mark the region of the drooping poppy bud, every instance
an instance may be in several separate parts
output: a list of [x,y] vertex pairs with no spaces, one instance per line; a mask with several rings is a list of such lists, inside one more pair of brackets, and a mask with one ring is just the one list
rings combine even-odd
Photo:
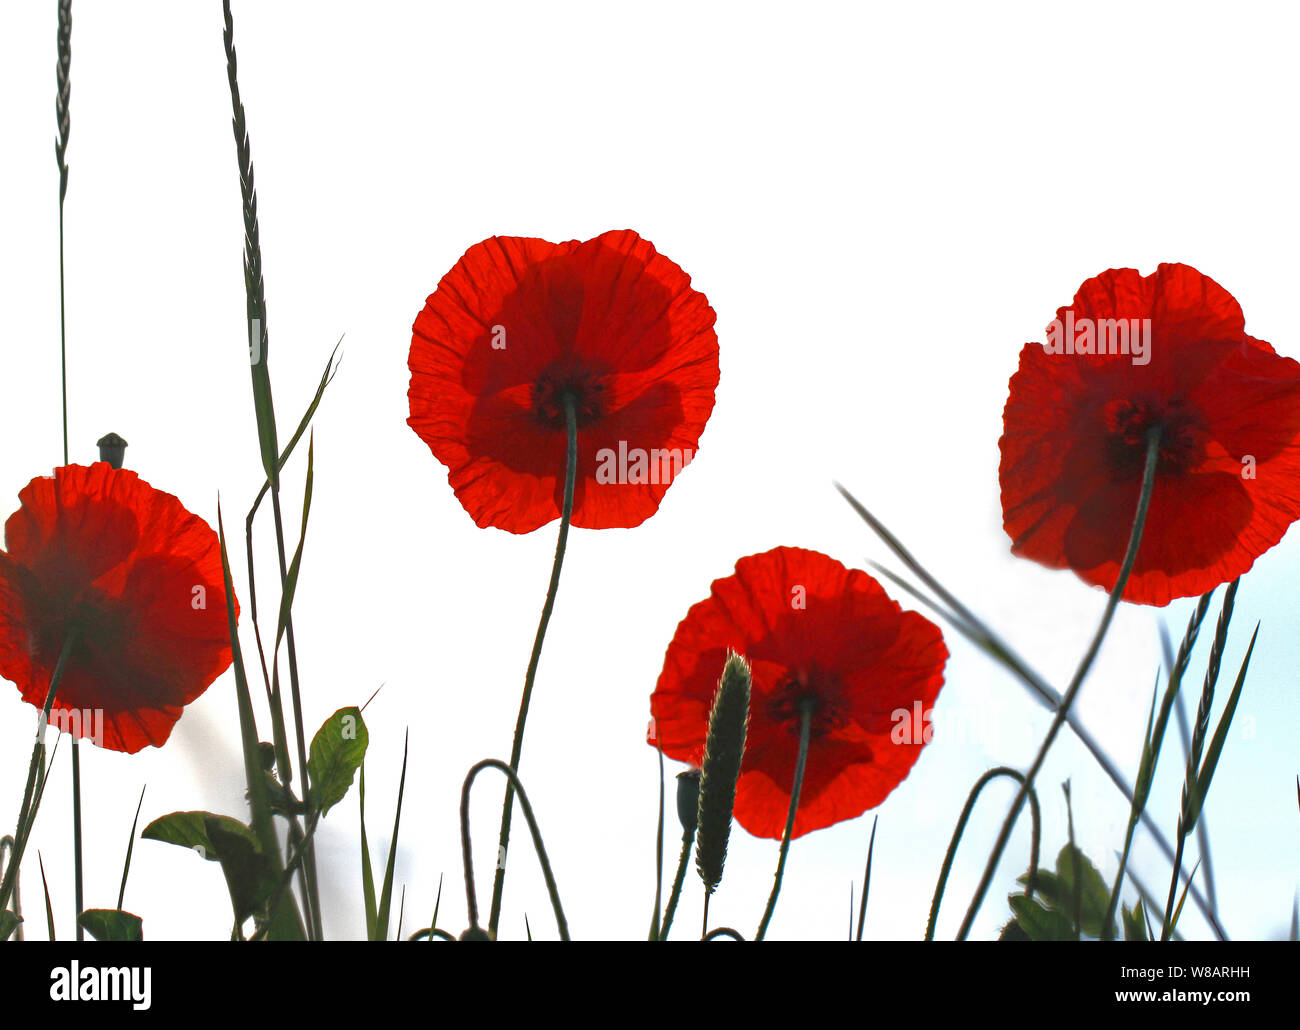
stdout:
[[122,469],[125,449],[128,445],[127,441],[117,434],[110,432],[97,441],[100,460],[109,463],[113,469]]
[[684,833],[693,834],[697,828],[701,773],[697,767],[677,774],[677,810]]

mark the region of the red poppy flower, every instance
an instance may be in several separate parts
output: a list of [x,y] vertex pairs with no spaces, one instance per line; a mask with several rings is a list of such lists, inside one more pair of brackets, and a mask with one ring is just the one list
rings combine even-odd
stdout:
[[217,535],[201,518],[188,512],[174,496],[152,488],[134,473],[102,463],[57,468],[53,476],[34,479],[20,494],[21,508],[5,522],[6,552],[0,552],[0,674],[16,683],[24,700],[42,708],[59,655],[70,633],[75,634],[49,723],[118,751],[134,753],[148,745],[162,746],[185,705],[196,699],[231,663],[224,582]]
[[651,703],[653,719],[648,741],[674,760],[701,764],[709,711],[729,649],[749,660],[752,678],[749,728],[734,809],[735,821],[755,836],[781,838],[787,819],[802,727],[801,701],[813,700],[809,753],[793,835],[797,836],[855,817],[880,804],[907,775],[931,735],[930,713],[942,684],[947,652],[939,629],[918,613],[901,611],[872,577],[812,550],[782,547],[738,560],[734,575],[713,582],[710,597],[694,605],[674,633]]
[[1240,305],[1221,286],[1187,265],[1163,264],[1147,278],[1132,269],[1109,270],[1086,282],[1048,328],[1048,345],[1025,344],[1005,408],[1000,473],[1004,525],[1016,554],[1055,568],[1069,568],[1089,583],[1113,590],[1135,516],[1144,466],[1147,429],[1159,425],[1161,433],[1153,493],[1138,555],[1123,598],[1136,603],[1163,605],[1175,598],[1201,594],[1248,571],[1259,554],[1278,543],[1300,511],[1300,364],[1246,334]]
[[440,283],[415,321],[410,355],[409,424],[448,469],[451,488],[477,524],[525,534],[562,515],[567,449],[565,396],[573,398],[579,440],[572,525],[590,528],[634,527],[654,513],[674,477],[692,459],[713,406],[719,372],[715,314],[684,271],[632,231],[613,231],[584,242],[550,243],[536,238],[495,237],[471,247]]

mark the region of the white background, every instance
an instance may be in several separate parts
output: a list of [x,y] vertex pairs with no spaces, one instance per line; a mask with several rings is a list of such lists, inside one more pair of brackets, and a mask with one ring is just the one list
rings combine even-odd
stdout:
[[[440,925],[464,929],[457,809],[462,775],[479,757],[506,757],[557,526],[522,537],[475,528],[406,419],[410,325],[428,293],[468,246],[494,233],[580,240],[630,226],[684,267],[718,312],[722,384],[696,459],[649,521],[635,530],[575,531],[538,679],[523,764],[575,937],[644,937],[653,900],[657,759],[644,742],[649,696],[677,621],[740,556],[783,544],[816,548],[856,566],[888,555],[831,488],[844,481],[952,588],[1063,688],[1105,601],[1073,576],[1010,558],[1000,519],[997,473],[1001,412],[1018,354],[1085,279],[1107,268],[1185,261],[1221,282],[1242,303],[1249,332],[1298,357],[1294,11],[1284,5],[1112,4],[252,4],[235,4],[236,37],[260,200],[271,366],[283,440],[294,427],[340,334],[343,365],[316,418],[316,491],[295,615],[309,731],[336,709],[369,698],[368,825],[378,869],[387,851],[405,728],[412,746],[396,873],[407,891],[404,933],[428,924],[440,875],[445,877]],[[218,494],[234,539],[261,479],[246,353],[239,190],[217,3],[78,3],[74,9],[70,178],[66,216],[71,459],[85,463],[110,429],[130,440],[127,465],[216,524]],[[1,507],[8,514],[21,487],[60,460],[54,2],[6,4],[0,19],[3,162],[0,166]],[[1250,677],[1207,809],[1223,920],[1232,937],[1284,936],[1295,890],[1299,537],[1293,532],[1243,580],[1220,696],[1225,696],[1256,619],[1263,623]],[[971,784],[991,764],[1028,765],[1048,722],[1021,686],[953,634],[935,741],[881,809],[866,937],[920,938],[946,842]],[[245,814],[233,681],[228,673],[188,710],[165,748],[130,756],[84,748],[88,907],[113,907],[138,789],[148,784],[140,825],[177,808]],[[1157,618],[1180,637],[1190,601],[1163,611],[1124,606],[1077,709],[1131,777],[1158,663]],[[171,846],[137,841],[126,901],[153,939],[228,936],[229,906],[218,868]],[[844,937],[851,884],[861,885],[870,816],[795,841],[772,936]],[[1040,778],[1048,860],[1067,840],[1062,781],[1073,781],[1075,834],[1110,879],[1128,807],[1071,736],[1063,735]],[[29,935],[44,936],[36,848],[44,857],[60,937],[73,930],[67,747],[62,748],[23,877]],[[355,791],[319,831],[329,935],[363,935]],[[753,934],[769,888],[778,846],[736,830],[710,920]],[[1012,791],[987,791],[958,858],[939,932],[954,934]],[[518,821],[502,935],[555,935],[545,891]],[[27,767],[33,709],[0,690],[0,812],[11,825]],[[489,898],[501,784],[485,775],[473,809],[483,906]],[[1022,824],[975,928],[995,935],[1029,846]],[[1150,810],[1172,835],[1183,763],[1173,728]],[[1163,902],[1169,867],[1141,837],[1133,867]],[[275,593],[269,516],[258,538],[263,604]],[[286,524],[296,527],[306,448],[286,474]],[[692,871],[677,928],[696,931],[702,892]],[[665,878],[677,857],[670,762]],[[1189,903],[1183,929],[1207,933]],[[1198,690],[1205,645],[1187,680]]]

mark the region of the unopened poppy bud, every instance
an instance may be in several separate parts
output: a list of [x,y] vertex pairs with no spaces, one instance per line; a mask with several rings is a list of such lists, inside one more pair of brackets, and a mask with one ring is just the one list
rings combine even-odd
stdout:
[[477,926],[473,926],[464,931],[458,940],[463,941],[491,941],[494,939],[488,931],[481,927]]
[[701,772],[697,767],[677,774],[677,810],[684,833],[693,834],[697,828]]
[[125,449],[128,445],[126,441],[116,433],[111,432],[97,441],[100,460],[108,463],[115,469],[122,469]]
[[722,877],[738,779],[744,754],[749,714],[750,690],[750,669],[742,657],[730,651],[714,700],[708,726],[700,779],[696,855],[697,867],[707,893],[711,894],[717,887]]

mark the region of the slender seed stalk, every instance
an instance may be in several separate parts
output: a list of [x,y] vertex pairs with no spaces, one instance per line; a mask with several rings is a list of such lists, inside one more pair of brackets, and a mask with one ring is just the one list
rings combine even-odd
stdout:
[[[56,143],[56,162],[59,172],[59,283],[63,465],[67,467],[69,460],[66,336],[64,219],[64,208],[68,179],[66,153],[70,131],[71,0],[60,0],[58,7],[56,84],[56,115],[59,133]],[[79,740],[75,736],[71,738],[72,760],[72,791],[74,858],[75,933],[78,941],[84,940],[84,931],[78,917],[83,909],[83,861]]]
[[658,940],[666,940],[671,926],[680,897],[694,842],[695,833],[693,829],[683,833],[681,853],[673,884],[658,935]]
[[1053,743],[1070,710],[1098,652],[1128,581],[1138,552],[1153,491],[1161,437],[1161,430],[1158,424],[1147,431],[1144,470],[1137,508],[1127,547],[1115,585],[1110,595],[1097,631],[1079,664],[1056,712],[1047,734],[1018,792],[1001,830],[958,934],[957,940],[966,939],[994,876],[1019,814]]
[[809,699],[800,701],[801,728],[799,749],[786,825],[784,829],[773,887],[760,925],[754,939],[758,941],[763,940],[773,914],[782,883],[784,869],[801,793],[810,741],[813,702]]
[[[526,721],[536,674],[547,629],[554,606],[560,578],[571,520],[576,480],[578,430],[576,420],[575,400],[570,393],[563,396],[567,442],[565,485],[561,521],[551,576],[526,675],[512,746],[510,768],[517,773],[520,762]],[[489,933],[495,936],[499,923],[505,879],[505,872],[515,788],[515,780],[509,778],[504,801],[499,839],[499,849],[489,921]]]

